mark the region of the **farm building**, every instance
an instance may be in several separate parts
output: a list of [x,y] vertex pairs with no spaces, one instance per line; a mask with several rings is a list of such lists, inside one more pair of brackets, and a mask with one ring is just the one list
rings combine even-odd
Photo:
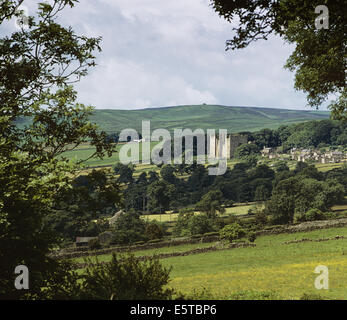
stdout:
[[93,240],[94,239],[99,239],[96,237],[76,237],[75,246],[78,247],[84,246],[88,246],[89,241]]

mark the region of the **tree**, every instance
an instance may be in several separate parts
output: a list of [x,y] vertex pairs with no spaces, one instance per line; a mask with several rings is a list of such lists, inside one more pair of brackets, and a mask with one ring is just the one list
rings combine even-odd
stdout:
[[161,168],[160,173],[161,177],[166,181],[171,184],[176,184],[178,179],[176,178],[175,174],[174,174],[176,170],[173,166],[169,165],[165,165]]
[[130,244],[138,241],[142,241],[147,240],[145,232],[146,230],[146,223],[141,219],[139,214],[134,211],[130,211],[123,214],[119,216],[119,217],[115,223],[113,229],[113,238],[112,242],[116,244]]
[[[77,236],[96,236],[100,233],[107,230],[108,226],[107,220],[101,218],[103,215],[110,214],[116,210],[121,201],[121,197],[118,184],[104,170],[94,170],[86,175],[81,175],[72,181],[71,189],[59,192],[54,196],[54,200],[51,208],[44,219],[44,223],[48,225],[66,239],[72,240]],[[93,220],[97,220],[96,224]]]
[[170,202],[174,195],[175,191],[175,186],[169,183],[164,180],[158,180],[149,185],[148,189],[149,203],[149,207],[153,209],[157,209],[162,213],[169,209],[169,206]]
[[126,183],[131,183],[133,182],[133,178],[134,168],[132,164],[127,165],[120,163],[122,162],[117,162],[117,163],[114,168],[114,170],[115,174],[119,175],[118,182],[128,184]]
[[263,185],[259,185],[256,189],[255,192],[255,196],[254,200],[257,201],[263,201],[267,200],[269,196],[269,192],[267,188]]
[[216,231],[216,226],[215,219],[213,219],[204,214],[199,214],[201,215],[194,215],[190,217],[187,228],[189,231],[191,235],[203,234],[209,232]]
[[302,215],[311,209],[318,209],[324,211],[329,210],[331,206],[342,201],[346,189],[336,180],[332,179],[328,179],[325,181],[321,181],[311,178],[303,177],[300,172],[297,176],[286,179],[279,182],[274,189],[271,199],[266,203],[265,212],[272,216],[273,223],[277,223],[281,224],[293,222],[294,214],[298,215]]
[[[347,58],[345,39],[346,21],[343,11],[345,0],[327,0],[323,3],[319,0],[306,1],[302,0],[289,0],[273,1],[269,0],[245,1],[211,0],[212,6],[217,13],[231,23],[236,17],[240,22],[238,27],[232,28],[235,33],[233,38],[227,41],[227,50],[245,48],[252,42],[260,39],[267,40],[271,34],[279,35],[287,42],[295,45],[295,49],[285,64],[285,68],[295,72],[295,89],[304,91],[307,95],[308,102],[311,106],[318,107],[332,94],[339,95],[338,99],[329,106],[335,119],[347,120],[347,92],[345,80],[345,74]],[[317,29],[314,21],[320,18],[314,8],[323,4],[329,9],[329,25],[327,29],[323,28]]]
[[235,153],[235,157],[241,159],[245,159],[246,157],[259,154],[259,150],[260,151],[258,146],[254,144],[243,144],[236,148]]
[[219,190],[212,190],[205,194],[202,198],[196,205],[196,210],[199,210],[205,213],[210,218],[215,217],[215,216],[217,212],[222,213],[226,210],[225,209],[222,205],[223,203],[223,195],[221,191]]
[[281,161],[276,162],[274,166],[274,167],[277,173],[278,172],[289,171],[289,168],[286,161],[281,160]]
[[265,212],[271,216],[273,224],[280,224],[291,223],[293,220],[295,209],[295,201],[296,195],[300,194],[298,179],[296,177],[293,177],[280,181],[274,189],[270,200],[266,204],[265,208]]
[[164,228],[162,225],[155,221],[154,221],[147,223],[145,232],[146,236],[149,240],[159,239],[163,238],[163,237],[165,233]]
[[[54,0],[52,4],[40,3],[35,17],[29,17],[28,28],[19,30],[9,35],[1,35],[0,43],[0,197],[0,297],[9,299],[28,298],[44,298],[50,286],[54,286],[58,291],[59,281],[66,272],[65,266],[47,256],[50,251],[60,241],[43,222],[45,216],[49,212],[56,194],[61,191],[71,189],[71,180],[67,174],[72,175],[78,166],[62,156],[58,158],[65,151],[72,150],[85,141],[96,147],[92,155],[101,157],[112,154],[114,147],[106,142],[106,133],[97,131],[97,126],[88,121],[93,108],[76,103],[76,93],[71,85],[87,74],[87,68],[95,65],[94,51],[100,51],[100,38],[91,38],[76,35],[71,27],[65,28],[57,22],[57,16],[66,7],[73,7],[76,0]],[[15,267],[24,264],[30,269],[30,290],[16,290],[13,285]],[[10,19],[19,14],[16,10],[21,1],[5,0],[0,6],[0,26],[6,19]],[[17,124],[24,120],[28,121],[23,127]]]

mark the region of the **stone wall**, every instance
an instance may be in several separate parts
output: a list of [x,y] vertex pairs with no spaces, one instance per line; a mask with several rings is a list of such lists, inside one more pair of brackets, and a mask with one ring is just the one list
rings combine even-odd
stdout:
[[[187,251],[181,252],[177,252],[158,254],[151,256],[141,256],[136,258],[141,261],[148,259],[150,257],[154,257],[158,259],[171,258],[169,257],[185,256],[210,252],[220,250],[225,250],[237,248],[250,247],[254,247],[257,245],[253,243],[248,243],[244,242],[246,243],[233,243],[229,244],[226,246],[213,246],[205,248],[200,248],[194,249]],[[76,263],[75,266],[76,269],[80,269],[85,268],[91,264],[85,263]],[[109,263],[107,262],[99,262],[102,264]]]
[[322,229],[333,228],[343,227],[347,226],[347,218],[340,218],[342,219],[325,220],[317,221],[303,222],[298,224],[292,225],[275,226],[270,229],[266,229],[256,232],[257,236],[263,235],[267,235],[285,233],[289,233],[304,232]]
[[142,245],[124,246],[111,247],[103,249],[92,251],[84,251],[64,252],[60,252],[55,254],[51,254],[51,257],[58,259],[69,259],[81,257],[101,255],[105,254],[109,254],[114,252],[117,253],[137,251],[142,250],[155,249],[164,247],[168,247],[181,245],[186,244],[206,243],[213,242],[219,240],[219,236],[206,236],[201,238],[191,239],[192,238],[187,239],[170,241],[165,241],[157,243],[147,243]]

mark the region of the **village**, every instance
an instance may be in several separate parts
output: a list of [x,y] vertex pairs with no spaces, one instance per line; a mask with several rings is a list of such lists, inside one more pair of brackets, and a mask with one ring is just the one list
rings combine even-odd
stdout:
[[294,160],[304,162],[308,161],[322,163],[322,164],[329,163],[336,163],[347,162],[347,153],[336,149],[332,150],[309,149],[299,148],[293,148],[287,153],[283,153],[280,147],[276,148],[264,147],[261,151],[261,156],[269,159],[290,160]]

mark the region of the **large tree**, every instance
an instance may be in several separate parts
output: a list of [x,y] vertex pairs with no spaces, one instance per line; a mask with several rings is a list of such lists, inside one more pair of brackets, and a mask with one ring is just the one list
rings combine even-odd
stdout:
[[[0,298],[43,298],[48,296],[47,290],[59,284],[58,278],[63,279],[65,270],[59,263],[49,258],[48,254],[56,245],[58,239],[54,237],[49,226],[43,223],[44,218],[51,207],[55,195],[64,189],[71,189],[71,178],[76,169],[76,164],[61,156],[64,151],[73,149],[86,140],[96,147],[93,156],[103,156],[112,153],[113,147],[106,143],[106,134],[98,131],[96,126],[87,120],[93,108],[76,103],[76,93],[71,85],[87,74],[87,69],[95,64],[94,52],[99,50],[100,38],[89,38],[77,35],[71,27],[65,27],[57,22],[57,17],[65,7],[74,7],[76,0],[55,0],[49,3],[39,3],[35,16],[29,17],[27,26],[7,34],[1,33],[0,44]],[[6,0],[1,2],[0,11],[0,26],[19,15],[18,7],[23,1]],[[17,290],[14,286],[14,268],[19,265],[27,265],[30,275],[29,290]],[[27,125],[21,125],[24,118],[30,119]]]
[[[279,35],[287,42],[295,45],[295,49],[288,59],[285,68],[295,72],[295,89],[304,91],[307,95],[308,103],[312,106],[317,108],[334,93],[338,98],[329,105],[334,118],[347,121],[346,60],[347,62],[346,43],[347,17],[345,13],[345,0],[339,0],[276,0],[211,0],[212,5],[216,12],[230,22],[235,20],[239,25],[233,29],[234,37],[226,42],[227,50],[246,48],[250,43],[260,39],[267,40],[271,34]],[[315,11],[319,5],[325,5],[328,9],[328,28],[316,28],[316,18],[320,23],[323,11]]]

